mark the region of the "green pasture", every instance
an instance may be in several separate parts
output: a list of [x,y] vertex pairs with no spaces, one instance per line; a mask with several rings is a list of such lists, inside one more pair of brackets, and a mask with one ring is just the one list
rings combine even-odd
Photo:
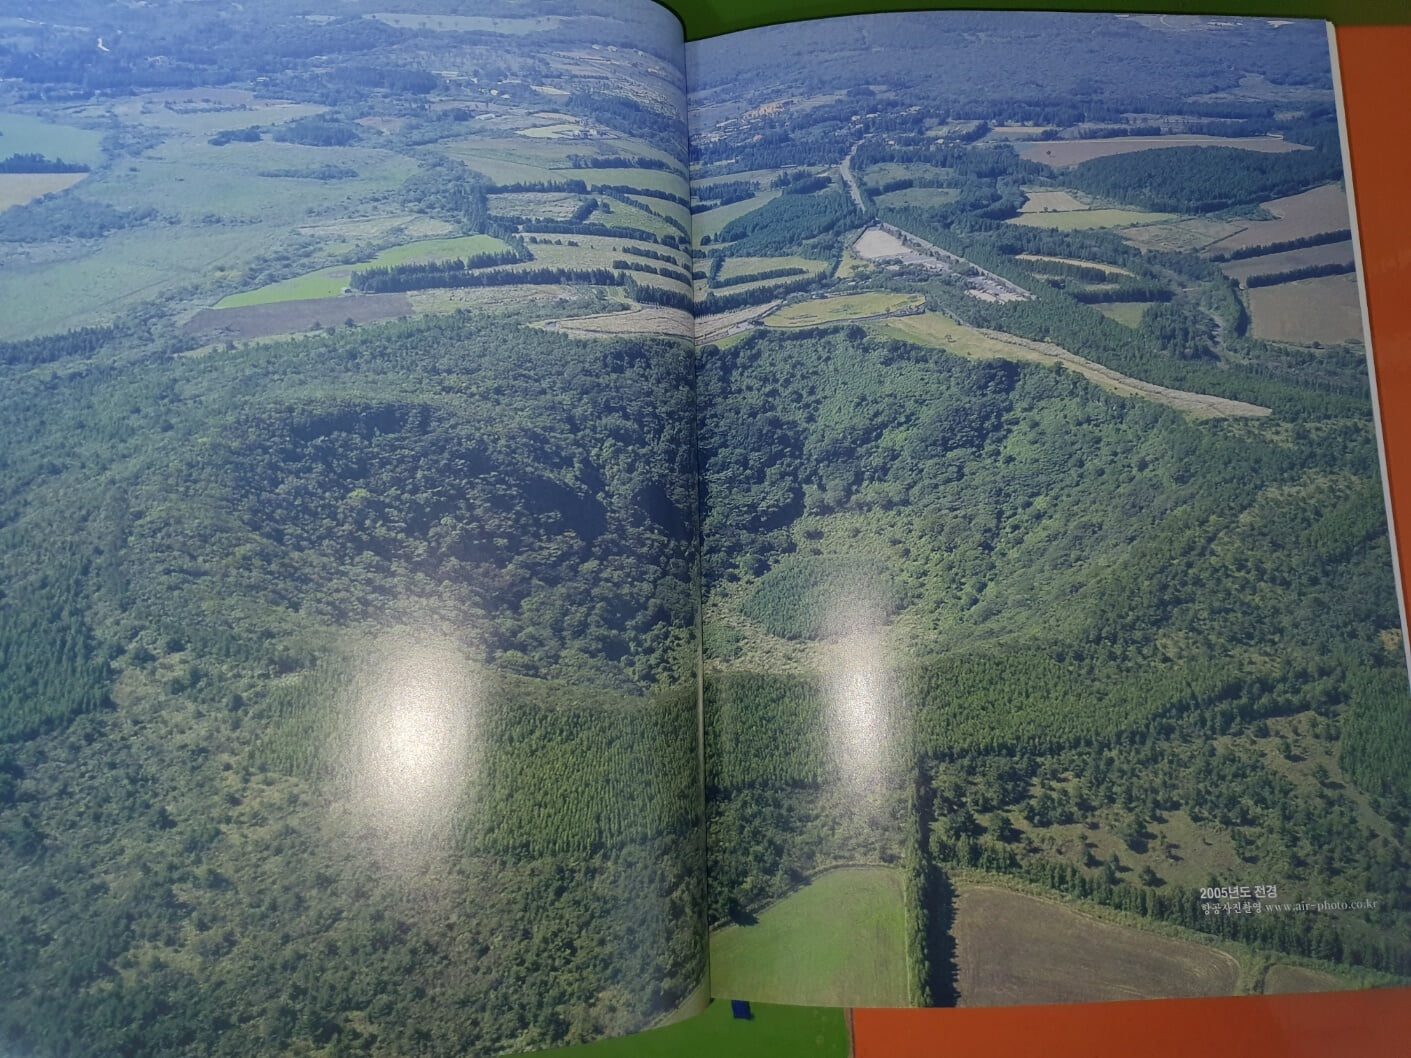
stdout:
[[699,178],[692,181],[692,186],[700,188],[709,187],[721,183],[727,183],[739,181],[753,181],[762,188],[767,188],[772,181],[778,177],[781,171],[777,168],[770,168],[745,171]]
[[14,154],[38,153],[50,158],[61,158],[65,161],[95,166],[102,161],[101,132],[50,123],[28,115],[0,113],[0,160]]
[[959,189],[947,188],[913,187],[883,194],[877,197],[876,201],[879,205],[889,207],[902,207],[913,206],[925,208],[946,204],[955,201],[959,196]]
[[778,328],[801,328],[875,316],[920,304],[922,296],[918,294],[902,294],[873,291],[825,298],[813,298],[783,306],[765,317],[764,324]]
[[6,307],[0,315],[0,340],[18,339],[106,322],[127,307],[156,297],[224,268],[239,268],[272,244],[274,235],[263,227],[202,227],[150,225],[110,234],[88,255],[25,267],[0,269],[0,303]]
[[814,259],[794,255],[785,256],[755,257],[751,256],[729,257],[723,263],[720,273],[720,278],[730,278],[735,276],[758,273],[783,268],[802,268],[811,273],[824,272],[828,263]]
[[694,215],[692,232],[697,245],[704,236],[714,237],[728,224],[733,220],[763,206],[780,195],[782,191],[778,189],[768,189],[749,198]]
[[894,162],[885,162],[867,167],[861,175],[862,181],[870,188],[878,188],[891,181],[902,179],[940,179],[953,175],[951,169],[923,162],[900,163]]
[[1109,302],[1090,305],[1105,316],[1128,327],[1135,329],[1140,323],[1141,318],[1148,304],[1138,302]]
[[1121,227],[1146,224],[1154,224],[1174,219],[1177,214],[1119,209],[1087,209],[1062,212],[1044,212],[1024,214],[1006,222],[1018,225],[1049,228],[1064,231]]
[[216,308],[234,308],[252,305],[338,296],[347,285],[353,271],[373,267],[390,267],[416,260],[443,260],[506,249],[506,244],[486,234],[449,239],[424,240],[390,248],[380,253],[370,261],[354,265],[340,265],[323,268],[290,279],[268,284],[257,289],[228,296],[217,303]]
[[893,1006],[908,1003],[901,874],[889,867],[841,868],[816,876],[811,883],[760,913],[753,925],[731,925],[711,935],[712,994],[723,997],[757,998],[766,1001],[828,1005]]
[[[349,215],[361,200],[375,193],[390,191],[417,170],[414,160],[386,150],[359,148],[318,148],[267,141],[212,147],[203,140],[178,137],[85,185],[83,194],[122,209],[153,207],[164,216],[184,220],[218,218],[248,225],[294,226],[320,216]],[[259,176],[260,171],[313,169],[326,163],[354,168],[359,177],[337,181]]]

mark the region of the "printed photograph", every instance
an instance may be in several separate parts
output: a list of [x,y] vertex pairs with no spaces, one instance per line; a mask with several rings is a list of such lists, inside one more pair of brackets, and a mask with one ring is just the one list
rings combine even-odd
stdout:
[[622,1035],[701,1009],[705,996],[704,880],[696,687],[696,535],[686,132],[680,22],[653,3],[202,3],[14,0],[0,18],[0,1052],[7,1056],[499,1055]]
[[1404,983],[1411,971],[1406,828],[1411,800],[1411,695],[1388,535],[1326,26],[1287,20],[949,12],[867,16],[781,26],[688,44],[703,513],[705,697],[712,994],[791,1003],[967,1006],[1315,991]]

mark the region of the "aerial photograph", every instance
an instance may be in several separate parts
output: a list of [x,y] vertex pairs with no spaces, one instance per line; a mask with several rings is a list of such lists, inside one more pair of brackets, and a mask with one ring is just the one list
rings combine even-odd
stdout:
[[530,1051],[643,1029],[703,1005],[706,950],[696,674],[696,543],[689,222],[681,24],[653,3],[142,2],[13,0],[0,11],[0,927],[0,1053],[7,1055],[487,1055]]
[[964,1006],[1334,990],[1406,982],[1411,973],[1407,824],[1411,816],[1411,700],[1381,480],[1326,26],[1285,20],[942,12],[852,17],[754,30],[687,45],[699,378],[712,994],[794,1003]]
[[947,12],[866,16],[771,27],[688,44],[674,14],[648,0],[9,0],[0,29],[0,1056],[504,1056],[587,1043],[687,1019],[714,997],[815,1006],[974,1006],[1326,991],[1411,983],[1411,707],[1328,38],[1322,23],[1267,19]]

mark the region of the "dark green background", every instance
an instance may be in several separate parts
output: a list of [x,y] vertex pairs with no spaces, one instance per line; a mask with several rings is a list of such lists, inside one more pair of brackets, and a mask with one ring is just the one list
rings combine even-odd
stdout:
[[1411,0],[1202,0],[1062,0],[1052,3],[1037,3],[1033,0],[936,0],[917,2],[877,0],[659,0],[682,19],[689,40],[766,24],[837,15],[900,10],[953,9],[1106,11],[1203,14],[1232,14],[1275,17],[1302,17],[1326,19],[1345,25],[1389,23],[1411,23]]

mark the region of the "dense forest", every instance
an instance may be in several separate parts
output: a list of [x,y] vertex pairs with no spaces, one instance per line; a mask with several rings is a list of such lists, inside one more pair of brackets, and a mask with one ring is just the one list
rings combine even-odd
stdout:
[[[218,361],[143,359],[125,368],[112,359],[66,376],[24,374],[24,364],[57,362],[123,339],[99,333],[54,339],[52,351],[15,348],[7,399],[14,443],[4,469],[6,581],[0,647],[6,670],[0,846],[13,882],[4,890],[6,997],[0,1024],[12,1044],[94,1055],[132,1048],[233,1053],[337,1040],[344,1052],[419,1046],[489,1053],[624,1032],[685,999],[702,969],[692,653],[691,451],[681,348],[640,342],[581,343],[514,326],[450,318],[229,353]],[[396,809],[374,798],[366,820],[326,818],[328,807],[377,793],[343,784],[384,757],[360,764],[348,707],[372,708],[379,656],[404,665],[407,638],[425,680],[463,669],[463,684],[427,693],[470,728],[477,753],[448,795],[470,807],[443,820],[423,813],[409,835]],[[94,772],[104,791],[88,804],[63,795],[75,768]],[[61,525],[69,544],[42,567],[26,562]],[[424,892],[401,875],[408,864],[438,879]],[[260,882],[250,870],[250,827],[259,831]],[[488,1001],[516,980],[523,1005]],[[397,798],[442,796],[415,782]],[[352,839],[370,859],[343,855]],[[91,487],[53,489],[77,476]]]

